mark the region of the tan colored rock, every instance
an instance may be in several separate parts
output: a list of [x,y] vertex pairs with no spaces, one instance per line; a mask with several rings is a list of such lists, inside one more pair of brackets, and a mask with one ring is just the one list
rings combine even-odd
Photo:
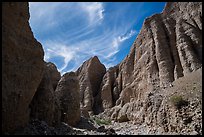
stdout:
[[28,123],[30,110],[29,109],[29,105],[34,95],[41,80],[43,75],[44,63],[43,59],[44,53],[41,44],[34,38],[33,34],[29,25],[29,11],[27,2],[23,3],[4,2],[2,5],[2,129],[3,133],[8,132],[12,132],[17,128],[25,126]]
[[113,104],[114,106],[116,101],[119,97],[119,93],[118,86],[116,79],[118,76],[118,66],[114,66],[116,67],[109,68],[109,69],[104,76],[101,84],[100,95],[101,97],[103,110],[109,108],[113,107]]
[[[167,133],[176,133],[187,134],[194,133],[195,129],[187,127],[197,121],[197,123],[202,123],[197,118],[190,123],[191,115],[197,115],[197,112],[200,108],[199,100],[195,101],[199,104],[198,110],[191,110],[187,107],[182,111],[182,115],[178,116],[178,112],[172,109],[167,102],[168,98],[170,98],[170,94],[177,91],[172,84],[176,81],[187,78],[187,76],[193,73],[194,74],[202,68],[202,24],[202,2],[168,2],[165,7],[162,13],[153,15],[145,19],[141,30],[131,48],[130,52],[124,60],[119,65],[118,75],[115,79],[116,86],[115,91],[119,91],[120,95],[115,104],[116,106],[110,103],[109,106],[114,106],[110,109],[108,109],[110,113],[104,111],[108,116],[113,115],[119,118],[123,117],[134,121],[138,124],[144,124],[149,127],[148,132],[152,134],[161,133],[163,134]],[[106,91],[107,96],[111,94],[109,84],[102,84],[101,91]],[[201,124],[196,124],[197,130],[199,135],[201,132]],[[108,70],[104,78],[106,79],[104,83],[108,83],[107,76],[109,72]],[[187,96],[189,94],[185,90],[183,96]],[[118,108],[117,111],[113,111],[116,107]],[[187,81],[191,81],[190,77]],[[170,90],[171,88],[176,91]],[[111,103],[111,99],[107,98],[110,101]],[[129,104],[127,108],[126,104]],[[183,121],[183,123],[178,121]]]
[[126,103],[120,110],[118,113],[117,121],[121,122],[125,122],[129,121],[128,117],[127,116],[127,110],[129,106],[129,103]]
[[99,111],[99,106],[98,106],[93,103],[95,103],[97,104],[94,98],[98,95],[101,82],[104,74],[105,74],[106,70],[105,66],[99,61],[98,57],[94,56],[85,62],[83,64],[76,72],[77,75],[79,79],[80,89],[80,102],[81,108],[86,109],[89,111],[95,112]]
[[61,121],[67,123],[72,126],[76,125],[79,122],[81,113],[80,110],[80,105],[79,88],[79,81],[75,73],[73,72],[68,72],[70,73],[65,73],[60,80],[55,91],[57,95],[57,97],[60,101],[61,117]]
[[54,63],[50,62],[46,63],[48,70],[49,75],[50,73],[50,77],[53,87],[54,91],[55,90],[58,83],[61,77],[60,73],[57,69],[57,68]]
[[120,106],[116,106],[112,108],[111,107],[110,113],[111,111],[110,116],[110,118],[113,120],[117,121],[118,119],[118,114],[121,109],[121,107]]
[[[56,83],[58,83],[59,77],[60,79],[60,74],[59,73],[56,68],[56,66],[52,63],[46,63],[44,64],[45,68],[44,72],[43,77],[39,86],[34,96],[30,105],[31,111],[31,118],[45,121],[48,125],[55,125],[60,122],[60,106],[59,101],[56,97],[56,94],[54,90]],[[58,114],[58,116],[57,117],[54,115]],[[57,75],[56,74],[59,74]]]

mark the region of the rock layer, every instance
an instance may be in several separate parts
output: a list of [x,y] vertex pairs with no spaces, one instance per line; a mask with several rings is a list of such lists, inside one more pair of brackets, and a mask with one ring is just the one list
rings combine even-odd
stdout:
[[2,132],[11,132],[17,128],[24,126],[28,122],[30,110],[29,109],[29,105],[33,97],[42,78],[44,66],[43,65],[44,61],[43,60],[44,53],[41,45],[34,37],[28,22],[29,18],[28,3],[21,3],[4,2],[2,5]]

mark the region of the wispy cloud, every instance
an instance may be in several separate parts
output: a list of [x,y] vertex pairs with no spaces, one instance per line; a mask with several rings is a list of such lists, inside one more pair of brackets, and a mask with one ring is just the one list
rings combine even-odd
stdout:
[[[88,24],[86,28],[88,29],[90,26],[98,24],[103,20],[104,16],[104,8],[102,3],[100,2],[64,2],[29,2],[29,9],[32,14],[30,21],[32,23],[32,27],[38,24],[44,25],[43,30],[46,30],[53,29],[53,27],[57,27],[61,24],[67,22],[73,22],[71,21],[77,22],[81,22],[85,24],[87,23]],[[77,29],[81,29],[83,28],[79,28]]]
[[87,13],[89,18],[87,19],[89,19],[89,23],[93,24],[91,23],[95,22],[102,21],[104,17],[104,11],[105,11],[103,7],[103,4],[100,2],[82,2],[77,4],[81,7],[81,9]]
[[[131,30],[129,33],[116,37],[109,35],[110,37],[105,40],[107,41],[103,41],[100,40],[103,39],[103,35],[97,39],[88,39],[84,41],[79,41],[78,43],[74,44],[62,43],[57,41],[51,40],[50,40],[43,42],[45,53],[45,57],[43,58],[47,61],[48,61],[52,58],[59,56],[63,58],[63,66],[59,68],[59,71],[64,73],[66,68],[68,67],[70,60],[74,61],[74,62],[77,67],[73,67],[69,70],[73,70],[78,68],[81,63],[92,56],[98,55],[100,59],[110,63],[105,63],[106,67],[109,68],[113,63],[113,62],[117,59],[112,57],[119,52],[119,47],[123,41],[127,40],[128,39],[135,34],[136,31]],[[106,45],[104,49],[100,48],[104,45]],[[98,41],[102,42],[96,42]]]
[[133,36],[136,32],[135,30],[131,30],[130,32],[122,36],[119,36],[118,38],[119,42],[122,42],[128,39]]
[[30,20],[32,29],[34,29],[34,33],[38,31],[38,37],[43,46],[45,53],[44,60],[49,61],[54,59],[59,56],[61,60],[61,64],[59,66],[58,62],[53,62],[57,65],[58,69],[62,74],[69,71],[74,71],[86,60],[93,56],[98,56],[101,62],[108,68],[114,65],[118,64],[116,55],[120,52],[121,47],[128,46],[124,44],[124,43],[137,34],[137,31],[131,28],[135,21],[126,21],[126,17],[124,15],[122,9],[118,14],[118,11],[113,11],[110,15],[110,13],[106,11],[105,4],[100,2],[82,3],[84,2],[74,3],[76,2],[62,3],[29,3],[30,5],[31,20]]
[[119,36],[116,38],[114,40],[112,44],[113,44],[113,47],[119,48],[118,47],[120,44],[121,43],[126,40],[133,36],[136,32],[137,31],[131,30],[129,33]]
[[[57,20],[55,19],[56,15],[56,12],[58,8],[59,7],[64,3],[45,2],[29,2],[29,9],[31,14],[32,12],[32,16],[30,16],[30,23],[32,23],[32,26],[37,25],[35,24],[44,24],[44,25],[45,29],[47,27],[52,27],[56,22],[57,24]],[[43,23],[45,23],[43,19],[43,18],[46,19],[46,24]]]
[[124,42],[126,40],[127,40],[133,36],[136,32],[135,30],[131,30],[130,32],[123,35],[117,37],[113,39],[112,45],[113,49],[113,53],[112,51],[109,55],[108,53],[108,57],[107,55],[106,58],[109,58],[113,56],[119,52],[119,47],[123,41]]
[[45,55],[44,57],[45,61],[49,61],[50,58],[56,57],[58,56],[63,57],[64,61],[63,59],[64,63],[63,66],[60,68],[59,69],[60,72],[64,70],[67,66],[68,64],[73,58],[76,53],[76,51],[69,47],[69,46],[61,44],[62,43],[56,43],[53,41],[47,41],[44,43],[44,47],[48,47],[43,49],[45,49]]

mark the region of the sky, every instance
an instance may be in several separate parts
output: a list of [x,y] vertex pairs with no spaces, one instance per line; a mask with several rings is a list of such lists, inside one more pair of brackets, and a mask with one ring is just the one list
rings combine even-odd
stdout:
[[45,61],[54,63],[57,67],[58,71],[60,71],[61,75],[67,72],[76,71],[83,63],[85,61],[94,56],[98,56],[99,60],[104,64],[107,69],[120,63],[128,54],[133,43],[141,29],[143,23],[146,18],[156,13],[161,13],[166,3],[164,2],[29,2],[29,7],[30,17],[29,22],[32,30],[35,37],[42,45],[45,53],[44,58]]

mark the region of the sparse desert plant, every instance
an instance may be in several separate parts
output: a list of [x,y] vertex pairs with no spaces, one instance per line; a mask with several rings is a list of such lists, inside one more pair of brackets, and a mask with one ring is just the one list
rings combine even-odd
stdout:
[[178,109],[179,109],[183,106],[184,106],[188,105],[188,101],[184,100],[182,96],[176,95],[175,95],[170,98],[170,99],[174,106]]
[[111,120],[99,119],[101,118],[94,117],[89,118],[93,121],[94,121],[99,125],[104,125],[102,124],[106,125],[110,125],[111,124]]

